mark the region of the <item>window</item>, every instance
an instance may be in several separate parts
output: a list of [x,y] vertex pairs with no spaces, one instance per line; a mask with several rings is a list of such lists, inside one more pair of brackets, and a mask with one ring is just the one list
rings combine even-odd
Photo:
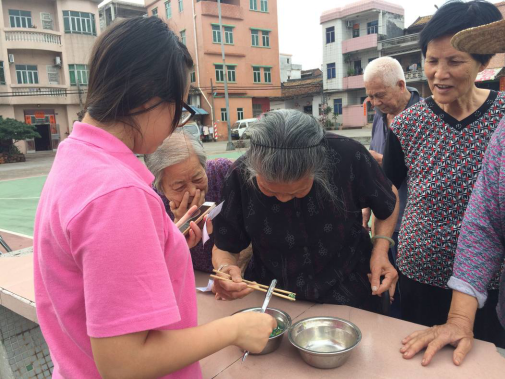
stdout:
[[253,117],[257,117],[259,116],[263,113],[262,106],[261,104],[253,104]]
[[49,13],[41,13],[41,21],[43,29],[48,30],[53,30],[53,26],[52,15]]
[[232,44],[234,43],[233,34],[233,28],[231,27],[224,27],[225,43],[228,44]]
[[244,113],[243,108],[237,108],[237,120],[241,120],[244,119]]
[[81,85],[85,85],[85,87],[88,83],[88,69],[87,65],[79,64],[72,64],[74,65],[69,65],[70,85],[73,86],[77,86],[77,82]]
[[183,12],[183,0],[178,0],[179,12]]
[[185,46],[186,44],[186,31],[184,30],[180,32],[181,40],[181,41]]
[[336,78],[336,68],[335,63],[330,63],[328,64],[327,65],[327,79],[331,79]]
[[367,34],[378,34],[378,20],[377,20],[367,23]]
[[355,75],[359,75],[363,74],[363,72],[361,64],[361,60],[357,60],[353,62]]
[[251,30],[252,44],[252,46],[259,46],[259,31],[257,30]]
[[224,82],[224,70],[223,65],[215,65],[215,69],[216,79],[217,82]]
[[30,11],[14,10],[9,10],[10,27],[13,28],[31,28],[32,26],[32,22],[31,13]]
[[157,8],[153,8],[152,11],[152,16],[157,17],[158,17],[158,8],[156,7]]
[[376,57],[372,58],[370,58],[368,59],[368,63],[372,62],[374,60],[378,58]]
[[288,57],[287,59],[287,64],[291,63],[290,62],[290,59]]
[[263,47],[270,47],[270,43],[269,34],[271,32],[266,31],[262,31],[262,37]]
[[165,6],[166,14],[167,19],[170,19],[172,17],[171,2],[170,0],[169,0],[165,2]]
[[16,71],[17,81],[18,84],[37,84],[39,83],[38,76],[38,70],[36,65],[16,65],[15,67]]
[[249,0],[250,4],[250,10],[252,10],[256,11],[257,9],[257,0]]
[[342,99],[334,99],[334,103],[333,112],[336,114],[341,115],[342,113]]
[[227,113],[226,108],[221,108],[221,121],[228,121]]
[[46,69],[48,77],[48,81],[50,85],[55,85],[59,84],[59,71],[57,67],[52,65],[48,65],[47,67],[46,65]]
[[236,67],[234,66],[228,66],[227,64],[227,78],[228,82],[236,82]]
[[335,28],[333,27],[329,27],[327,28],[326,29],[326,44],[332,43],[335,42]]
[[0,85],[5,85],[6,83],[5,79],[4,66],[4,62],[2,61],[0,61]]
[[213,42],[216,43],[220,43],[221,41],[221,34],[220,27],[215,25],[212,26]]
[[91,13],[80,12],[72,11],[63,11],[64,27],[65,33],[80,34],[87,34],[96,36],[95,15]]
[[190,79],[191,83],[195,83],[196,81],[196,75],[195,71],[192,71],[190,74]]
[[271,68],[264,68],[264,75],[265,83],[271,83]]
[[260,0],[261,12],[268,12],[268,0]]
[[360,36],[360,33],[359,24],[354,24],[353,29],[353,36],[351,37],[356,38]]
[[261,69],[258,67],[253,67],[253,71],[254,83],[260,83],[261,81]]

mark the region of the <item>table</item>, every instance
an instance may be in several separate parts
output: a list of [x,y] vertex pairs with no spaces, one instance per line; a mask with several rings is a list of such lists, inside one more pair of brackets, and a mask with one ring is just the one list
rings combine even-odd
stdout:
[[[237,347],[228,347],[213,355],[202,360],[201,365],[204,378],[232,379],[303,378],[317,379],[333,377],[379,379],[392,378],[425,379],[430,378],[445,379],[484,378],[488,379],[505,378],[505,360],[497,351],[495,345],[484,341],[475,340],[474,346],[461,367],[457,367],[452,362],[453,347],[447,347],[438,353],[428,367],[421,367],[422,353],[409,360],[404,360],[399,352],[402,338],[414,331],[425,328],[422,326],[346,306],[317,304],[301,301],[292,302],[273,296],[269,307],[281,309],[289,314],[294,322],[307,317],[320,316],[331,316],[344,318],[356,324],[362,332],[362,341],[344,365],[336,369],[326,370],[314,368],[306,364],[285,335],[279,349],[271,354],[260,356],[250,355],[244,363],[241,362],[243,352]],[[227,316],[241,309],[261,306],[265,294],[255,291],[244,299],[233,301],[217,301],[211,293],[197,293],[199,324],[207,323],[218,318]],[[206,286],[209,276],[200,272],[195,272],[196,284],[200,287]]]

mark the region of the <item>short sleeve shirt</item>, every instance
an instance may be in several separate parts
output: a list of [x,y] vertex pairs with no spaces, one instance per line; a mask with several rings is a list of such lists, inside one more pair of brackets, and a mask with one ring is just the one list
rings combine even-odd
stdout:
[[370,207],[378,219],[386,219],[392,214],[396,201],[391,184],[380,167],[364,147],[353,140],[328,133],[326,140],[326,148],[329,182],[334,198],[333,204],[316,181],[309,194],[302,198],[296,198],[284,203],[273,197],[268,197],[259,190],[255,181],[249,182],[245,166],[245,155],[235,162],[223,188],[224,209],[214,220],[215,243],[218,248],[233,253],[238,253],[252,242],[253,258],[246,272],[246,278],[267,284],[274,278],[279,281],[278,287],[297,293],[297,298],[313,301],[347,305],[374,310],[370,287],[367,277],[372,246],[368,232],[362,227],[362,209]]

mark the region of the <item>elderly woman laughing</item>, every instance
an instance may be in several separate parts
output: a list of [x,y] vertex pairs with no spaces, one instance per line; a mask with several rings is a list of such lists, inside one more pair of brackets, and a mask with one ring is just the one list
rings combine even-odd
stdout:
[[[349,305],[374,311],[378,310],[379,303],[377,295],[389,289],[393,292],[397,279],[397,273],[389,261],[387,255],[398,212],[397,193],[376,162],[362,145],[352,140],[332,134],[327,134],[313,117],[294,110],[281,110],[267,113],[251,130],[251,149],[235,162],[223,188],[224,208],[214,221],[215,243],[213,254],[214,266],[231,275],[235,283],[215,281],[214,288],[217,298],[236,299],[251,292],[241,280],[240,270],[236,265],[236,255],[252,241],[253,255],[244,277],[263,283],[268,283],[275,278],[279,281],[278,287],[297,293],[297,298],[320,302]],[[372,245],[368,232],[362,227],[362,209],[370,206],[377,218],[377,237]],[[371,285],[367,275],[371,271]],[[386,277],[380,284],[380,275]]]

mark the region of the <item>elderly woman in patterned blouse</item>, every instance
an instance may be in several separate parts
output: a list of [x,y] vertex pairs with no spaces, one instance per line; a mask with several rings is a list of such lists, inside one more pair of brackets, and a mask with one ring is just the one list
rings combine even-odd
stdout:
[[[400,232],[397,262],[400,279],[402,317],[408,321],[429,326],[442,324],[446,321],[451,301],[452,292],[447,286],[453,271],[454,258],[463,217],[487,147],[493,133],[505,113],[505,94],[476,87],[475,82],[478,73],[486,69],[492,56],[488,54],[471,54],[456,50],[451,44],[451,38],[459,31],[502,19],[502,15],[494,5],[485,1],[464,2],[454,1],[447,3],[438,10],[420,34],[420,45],[425,58],[424,70],[433,95],[419,102],[396,117],[392,123],[383,159],[383,170],[397,187],[407,178],[408,198]],[[490,283],[490,297],[485,307],[478,311],[475,326],[476,337],[504,346],[505,338],[495,312],[498,290],[499,272]]]
[[[161,146],[152,154],[146,156],[145,161],[148,168],[155,177],[153,186],[162,199],[169,217],[176,223],[193,205],[200,206],[205,201],[212,201],[217,203],[219,201],[221,188],[228,170],[231,166],[231,160],[221,158],[207,161],[206,154],[200,141],[195,139],[192,135],[182,130],[178,130],[165,140]],[[213,234],[204,247],[201,242],[190,250],[194,268],[201,271],[212,272],[212,260]]]
[[[388,260],[388,250],[398,214],[397,193],[367,149],[353,140],[326,132],[313,117],[294,110],[281,110],[267,113],[251,130],[251,149],[234,163],[223,188],[224,207],[214,221],[215,247],[213,253],[213,267],[231,275],[234,282],[214,281],[215,297],[229,300],[243,297],[251,292],[242,281],[240,270],[236,265],[236,254],[252,242],[253,257],[244,275],[248,279],[268,284],[274,279],[278,280],[278,287],[297,293],[297,298],[320,302],[349,305],[378,312],[380,301],[376,295],[388,290],[393,291],[397,280],[397,272]],[[367,231],[362,226],[362,208],[370,207],[378,219],[376,225],[377,238],[372,242]],[[380,275],[386,277],[380,284]],[[371,272],[371,283],[367,276]]]

